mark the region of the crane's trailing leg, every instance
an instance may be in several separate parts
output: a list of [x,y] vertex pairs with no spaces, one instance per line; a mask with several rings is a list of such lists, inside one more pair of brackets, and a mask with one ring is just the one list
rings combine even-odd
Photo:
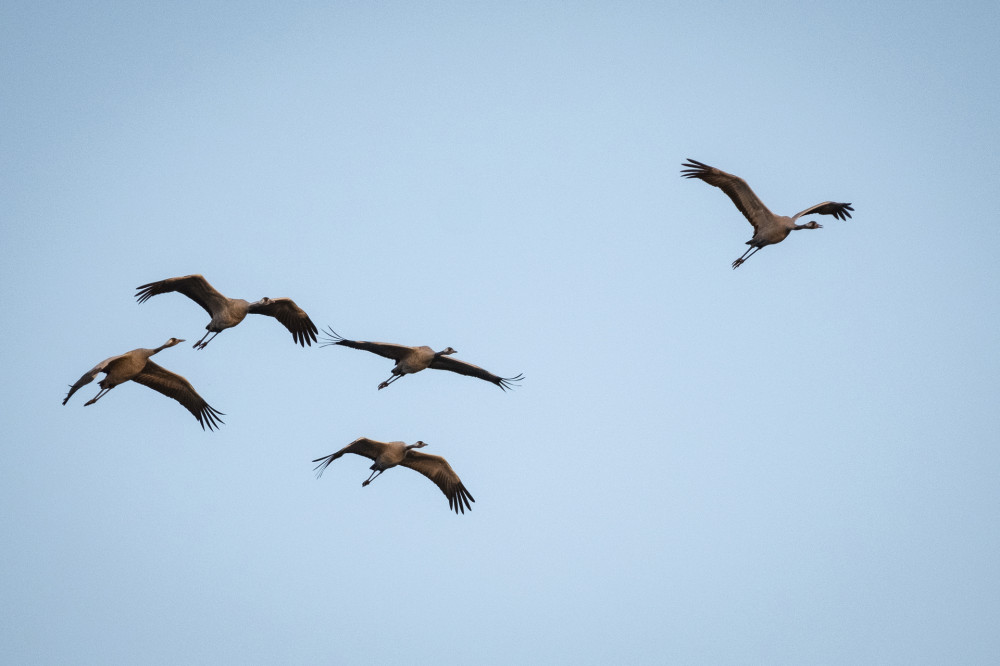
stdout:
[[362,485],[364,487],[370,484],[377,476],[381,474],[383,470],[374,469],[374,465],[372,470],[374,470],[370,476]]
[[732,265],[733,269],[738,267],[747,260],[757,251],[761,248],[759,247],[751,247],[745,252],[743,256],[734,261]]
[[215,332],[206,342],[201,342],[209,335],[210,331],[207,331],[203,338],[194,344],[192,348],[199,349],[204,349],[207,345],[210,342],[218,335],[220,331]]
[[84,407],[95,403],[108,392],[112,389],[110,388],[102,388],[99,392],[95,397],[84,404]]
[[388,386],[395,381],[403,376],[402,374],[393,374],[390,378],[378,385],[378,391]]

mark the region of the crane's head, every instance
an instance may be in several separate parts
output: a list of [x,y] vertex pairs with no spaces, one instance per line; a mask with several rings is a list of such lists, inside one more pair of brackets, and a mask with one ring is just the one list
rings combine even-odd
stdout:
[[813,229],[819,229],[823,226],[814,221],[811,221],[804,225],[804,228]]
[[406,448],[412,449],[419,448],[423,448],[427,446],[427,443],[424,442],[420,440],[418,440],[418,441]]
[[445,349],[437,353],[437,355],[442,356],[449,355],[457,353],[457,351],[452,348],[450,346]]
[[273,302],[270,298],[265,296],[255,303],[254,304],[254,305],[261,306],[265,306],[269,305]]
[[148,350],[153,354],[155,354],[165,349],[174,346],[185,341],[182,339],[178,339],[173,337],[168,339],[164,344],[157,348],[152,350]]

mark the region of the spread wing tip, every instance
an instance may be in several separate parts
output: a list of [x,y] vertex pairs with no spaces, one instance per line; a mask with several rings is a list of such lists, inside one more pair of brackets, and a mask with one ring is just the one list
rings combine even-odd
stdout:
[[226,415],[207,404],[196,416],[203,430],[214,430],[225,423],[220,417]]
[[691,158],[688,158],[686,163],[681,164],[685,168],[681,170],[682,177],[689,178],[697,178],[713,168],[708,165],[700,162]]
[[340,342],[345,340],[345,338],[334,331],[330,325],[322,333],[328,337],[323,338],[320,346],[324,347],[338,344]]
[[518,383],[524,379],[523,373],[514,377],[508,378],[498,378],[497,385],[504,391],[515,388],[519,385]]
[[475,502],[475,500],[462,484],[459,485],[454,494],[449,497],[449,508],[455,511],[456,514],[462,513],[464,515],[466,509],[471,510],[472,508],[470,502]]
[[312,463],[319,463],[313,468],[317,479],[321,477],[326,468],[333,462],[333,454],[313,460]]

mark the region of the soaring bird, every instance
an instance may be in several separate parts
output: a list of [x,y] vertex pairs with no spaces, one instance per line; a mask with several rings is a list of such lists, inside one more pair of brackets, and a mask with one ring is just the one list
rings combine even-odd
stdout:
[[811,214],[830,215],[843,220],[851,217],[852,204],[827,201],[810,207],[791,217],[775,215],[766,207],[743,179],[692,159],[688,159],[687,163],[683,164],[682,176],[686,178],[697,178],[721,189],[733,202],[753,226],[755,230],[753,237],[746,244],[751,246],[742,256],[734,261],[732,265],[734,269],[763,247],[781,242],[794,230],[805,229],[818,229],[823,227],[814,221],[799,225],[795,223],[798,218]]
[[155,349],[140,348],[104,360],[81,377],[70,389],[62,403],[64,406],[77,390],[93,381],[99,373],[106,373],[106,377],[99,382],[101,389],[94,398],[85,403],[85,406],[95,403],[115,386],[131,380],[146,386],[176,400],[193,414],[203,428],[213,429],[223,423],[220,417],[222,413],[214,409],[199,395],[185,378],[169,371],[151,361],[150,357],[164,349],[185,341],[171,337],[167,342]]
[[[192,347],[203,350],[221,331],[235,326],[242,322],[248,313],[267,315],[275,318],[292,333],[294,341],[303,346],[310,345],[316,340],[317,329],[306,313],[289,298],[272,299],[265,297],[258,301],[251,303],[242,299],[231,299],[221,294],[200,274],[171,278],[142,285],[137,288],[136,298],[140,304],[156,295],[169,292],[180,292],[199,304],[212,318],[206,327],[207,333]],[[215,334],[205,342],[209,333]]]
[[318,479],[331,463],[346,453],[352,453],[366,457],[374,461],[370,468],[373,472],[361,485],[367,486],[384,471],[394,466],[401,465],[417,471],[435,483],[449,500],[449,508],[464,514],[466,508],[471,509],[471,502],[475,501],[444,457],[427,454],[414,450],[428,445],[421,440],[410,446],[401,441],[383,442],[361,437],[337,452],[312,461],[319,464],[314,468]]
[[524,379],[522,374],[509,378],[500,377],[489,372],[478,366],[447,357],[458,352],[450,347],[438,352],[426,346],[412,347],[397,344],[348,340],[339,335],[331,328],[323,333],[328,335],[321,346],[339,345],[370,352],[397,361],[390,378],[378,385],[379,391],[404,375],[415,373],[428,368],[445,370],[482,379],[493,383],[505,390],[512,388],[514,383]]

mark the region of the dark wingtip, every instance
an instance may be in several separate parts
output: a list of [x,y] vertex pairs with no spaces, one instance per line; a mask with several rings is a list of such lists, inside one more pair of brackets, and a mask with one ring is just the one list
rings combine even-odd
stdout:
[[474,498],[471,495],[463,486],[460,486],[457,493],[452,497],[449,498],[449,504],[456,514],[460,512],[464,515],[467,508],[470,512],[472,508],[470,502],[475,502]]
[[151,286],[156,283],[149,283],[140,286],[136,288],[137,292],[134,296],[137,300],[139,304],[143,303],[147,300],[152,296],[152,291]]
[[687,163],[682,164],[684,168],[681,172],[682,177],[689,178],[698,178],[704,174],[707,170],[712,168],[707,165],[691,158],[688,158]]
[[322,347],[335,345],[346,339],[334,331],[330,325],[322,332],[329,337],[323,339],[322,343],[319,345]]
[[497,384],[500,388],[506,392],[506,390],[511,389],[517,386],[517,382],[523,381],[524,377],[523,373],[514,377],[508,378],[500,378]]
[[318,331],[315,326],[310,320],[308,326],[305,330],[299,332],[300,339],[300,343],[303,347],[307,346],[312,346],[312,343],[317,341],[317,335]]
[[206,407],[197,418],[203,429],[214,430],[218,429],[220,425],[224,425],[224,421],[220,417],[226,415],[207,404]]

